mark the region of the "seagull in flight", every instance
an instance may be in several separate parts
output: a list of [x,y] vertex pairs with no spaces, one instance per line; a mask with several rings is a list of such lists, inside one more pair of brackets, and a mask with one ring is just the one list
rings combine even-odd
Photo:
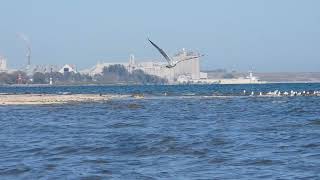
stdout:
[[165,66],[168,68],[172,68],[174,67],[179,63],[183,61],[185,61],[198,58],[204,56],[204,55],[195,56],[189,57],[182,59],[178,60],[174,60],[167,55],[164,51],[164,50],[159,47],[153,42],[148,38],[148,40],[161,54],[167,61],[168,63],[169,64]]

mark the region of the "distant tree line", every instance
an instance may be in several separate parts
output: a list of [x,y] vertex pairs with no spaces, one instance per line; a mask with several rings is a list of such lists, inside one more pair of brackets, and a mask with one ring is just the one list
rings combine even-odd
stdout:
[[91,83],[93,82],[93,78],[91,76],[84,74],[76,73],[72,72],[68,72],[62,73],[58,72],[46,73],[37,72],[33,74],[32,79],[32,83],[35,84],[47,84],[50,82],[50,78],[52,78],[52,81],[56,84],[78,84]]
[[117,64],[115,65],[111,65],[107,67],[104,67],[102,74],[98,75],[97,74],[94,78],[97,82],[111,84],[117,83],[128,84],[163,84],[167,83],[167,80],[163,78],[157,77],[159,76],[150,75],[145,73],[141,70],[134,70],[130,73],[123,65]]
[[21,71],[18,71],[10,73],[2,72],[0,74],[0,84],[16,84],[20,82],[17,82],[18,80],[19,75],[21,78],[21,82],[25,83],[26,82],[22,80],[24,79],[28,79],[25,77],[27,77],[26,73]]
[[0,75],[0,84],[4,85],[7,84],[49,84],[51,77],[54,84],[163,84],[167,83],[167,80],[154,75],[150,75],[145,73],[141,70],[135,70],[130,72],[122,65],[111,65],[104,68],[102,74],[95,75],[94,77],[89,76],[89,75],[71,72],[67,72],[63,73],[57,72],[47,73],[35,72],[33,75],[29,76],[23,71],[16,71],[11,73],[1,72]]

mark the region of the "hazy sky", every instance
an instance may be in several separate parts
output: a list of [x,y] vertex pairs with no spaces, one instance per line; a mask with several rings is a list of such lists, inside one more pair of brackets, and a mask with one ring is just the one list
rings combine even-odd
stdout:
[[320,63],[320,0],[200,0],[196,1],[178,0],[125,0],[49,0],[0,0],[0,54],[5,55],[8,59],[9,66],[17,68],[26,63],[24,43],[17,36],[18,31],[29,36],[32,46],[32,64],[61,64],[68,63],[75,64],[80,68],[91,67],[99,60],[108,62],[121,61],[126,61],[131,53],[135,54],[136,59],[161,59],[160,54],[145,40],[148,36],[171,55],[182,48],[191,49],[206,54],[201,63],[202,69],[209,69],[224,68],[245,71],[252,69],[256,71],[319,71]]

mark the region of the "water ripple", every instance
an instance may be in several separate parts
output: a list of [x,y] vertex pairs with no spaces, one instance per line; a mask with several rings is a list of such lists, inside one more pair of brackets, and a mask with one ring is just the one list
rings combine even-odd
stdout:
[[[276,88],[282,91],[291,89],[298,90],[306,89],[305,85],[250,85],[218,86],[134,86],[129,88],[119,87],[58,87],[53,90],[48,88],[27,89],[28,92],[42,92],[53,93],[60,92],[83,93],[117,93],[121,94],[140,93],[145,95],[144,99],[127,98],[99,103],[35,106],[0,106],[0,143],[0,179],[156,179],[319,179],[320,165],[320,156],[319,152],[320,142],[320,118],[319,97],[245,97],[240,94],[243,89],[267,92]],[[20,89],[0,88],[4,92],[22,92],[26,88]],[[320,89],[320,84],[313,84],[307,87],[313,89]],[[227,96],[220,97],[212,96],[213,92]],[[162,95],[166,92],[167,96]]]

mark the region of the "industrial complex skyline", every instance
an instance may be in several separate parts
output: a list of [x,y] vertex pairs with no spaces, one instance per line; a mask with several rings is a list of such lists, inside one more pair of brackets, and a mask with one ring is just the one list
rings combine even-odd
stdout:
[[20,68],[27,63],[25,44],[17,37],[17,33],[23,33],[27,35],[32,45],[31,64],[76,64],[79,69],[90,67],[98,61],[108,61],[113,62],[118,59],[126,60],[130,54],[134,54],[139,59],[153,59],[161,62],[161,57],[153,50],[146,40],[148,36],[155,40],[171,55],[183,48],[206,54],[201,60],[201,70],[208,70],[222,68],[231,70],[244,71],[250,70],[267,72],[318,71],[320,55],[318,51],[320,44],[320,25],[318,21],[320,14],[317,8],[320,2],[313,0],[305,2],[296,0],[270,1],[261,0],[227,1],[212,1],[206,0],[199,2],[193,2],[178,0],[173,2],[168,0],[159,2],[143,0],[134,2],[130,1],[65,1],[60,0],[48,2],[37,0],[23,1],[13,0],[0,2],[0,20],[1,24],[0,35],[0,55],[6,57],[8,66],[14,68]]

